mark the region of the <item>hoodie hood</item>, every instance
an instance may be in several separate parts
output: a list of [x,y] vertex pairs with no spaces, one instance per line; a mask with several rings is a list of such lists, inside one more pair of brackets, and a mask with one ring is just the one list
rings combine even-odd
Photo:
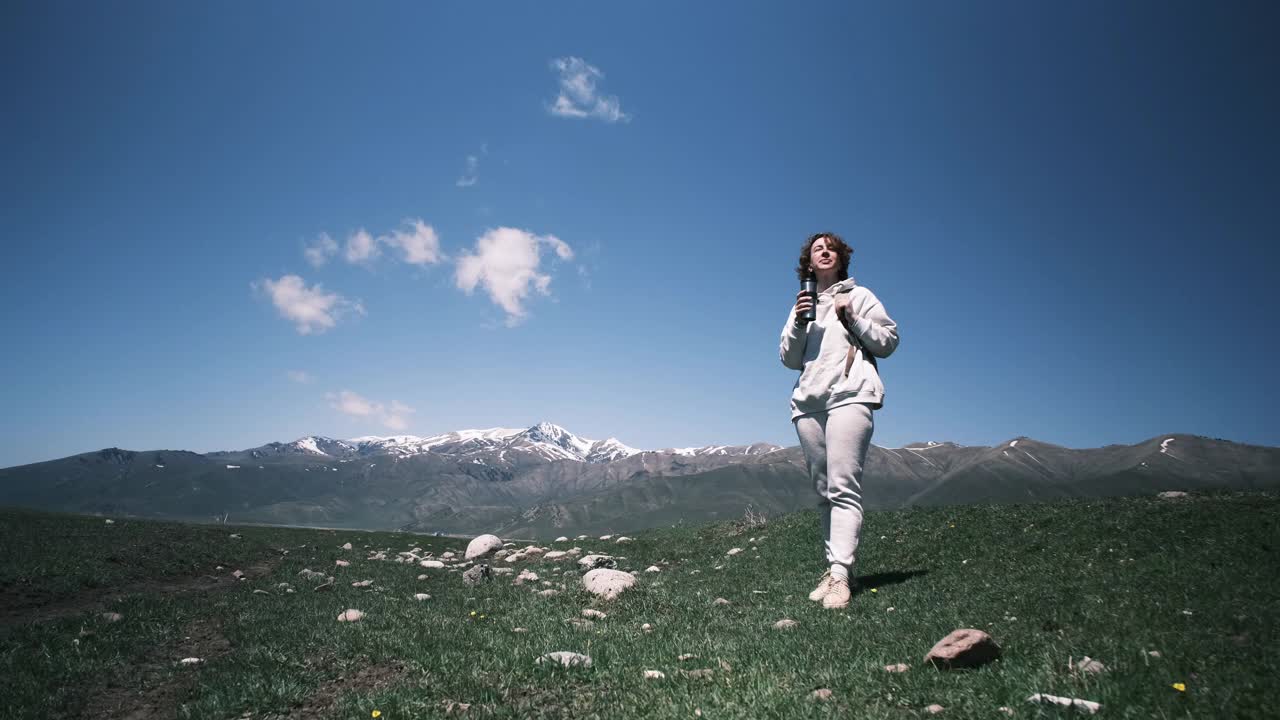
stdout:
[[848,292],[857,286],[856,280],[852,275],[847,278],[837,282],[824,291],[832,295],[843,292]]

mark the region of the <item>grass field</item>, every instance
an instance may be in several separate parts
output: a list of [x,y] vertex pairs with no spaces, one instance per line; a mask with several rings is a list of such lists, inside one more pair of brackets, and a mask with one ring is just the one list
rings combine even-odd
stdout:
[[[861,587],[845,611],[825,611],[805,598],[823,569],[815,513],[797,513],[750,527],[745,521],[647,531],[626,546],[596,539],[539,546],[623,555],[618,567],[637,572],[637,586],[610,603],[583,592],[574,560],[517,562],[542,578],[518,587],[504,574],[476,588],[464,586],[460,572],[368,559],[371,550],[463,551],[465,541],[402,534],[174,524],[1,511],[0,535],[7,556],[0,572],[0,684],[5,718],[343,718],[496,717],[653,718],[932,717],[924,708],[939,703],[942,718],[994,718],[1007,706],[1015,717],[1060,717],[1073,711],[1029,704],[1026,696],[1039,692],[1100,702],[1102,718],[1275,717],[1280,660],[1276,621],[1280,620],[1280,494],[1250,492],[1168,500],[1128,498],[1017,506],[975,506],[870,513],[856,570]],[[987,630],[1003,648],[1003,658],[977,670],[944,672],[920,662],[935,641],[962,626]],[[538,656],[563,649],[591,656],[590,668],[538,665]],[[305,567],[335,575],[336,586],[321,593],[297,573]],[[1087,655],[1107,666],[1099,675],[1073,672],[1069,663]],[[586,607],[608,614],[588,628],[570,623]],[[366,613],[360,622],[338,623],[335,617],[349,607]],[[784,617],[800,623],[789,632],[772,629]],[[912,666],[903,674],[884,671],[893,662]],[[820,687],[833,691],[825,702],[810,697]],[[664,672],[665,679],[644,679],[646,669]],[[239,568],[250,580],[229,578]]]

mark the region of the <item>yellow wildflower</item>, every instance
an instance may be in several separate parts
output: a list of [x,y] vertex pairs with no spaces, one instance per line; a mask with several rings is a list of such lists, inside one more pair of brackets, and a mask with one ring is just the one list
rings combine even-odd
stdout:
[[1186,688],[1185,683],[1178,682],[1171,685],[1172,688],[1180,692],[1185,692]]
[[473,610],[473,611],[470,612],[470,616],[474,617],[475,616],[477,615],[477,612]]
[[878,589],[876,588],[871,588],[869,592],[876,593]]
[[381,711],[376,709],[372,711],[371,715],[373,718],[377,718],[381,716]]

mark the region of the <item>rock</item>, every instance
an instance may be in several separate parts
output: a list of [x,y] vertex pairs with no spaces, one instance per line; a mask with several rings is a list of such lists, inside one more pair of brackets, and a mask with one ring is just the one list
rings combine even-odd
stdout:
[[604,541],[608,541],[614,536],[610,535],[603,535],[599,537],[599,540]]
[[1091,714],[1095,713],[1102,707],[1099,703],[1081,699],[1063,697],[1039,693],[1028,696],[1027,701],[1032,703],[1057,705],[1074,709],[1084,710]]
[[564,551],[550,551],[543,555],[544,560],[557,560],[562,558],[568,555],[568,553]]
[[810,695],[810,698],[815,701],[827,701],[832,697],[833,693],[830,689],[822,688],[813,691]]
[[441,553],[440,558],[443,560],[455,559],[456,555],[455,553],[451,551]]
[[497,551],[503,547],[503,542],[497,536],[490,534],[484,534],[473,539],[468,545],[464,554],[464,559],[471,560],[485,557]]
[[744,549],[736,547],[731,549],[725,554],[728,556],[733,556],[741,553]]
[[110,519],[106,519],[104,522],[104,523],[109,525],[114,524],[114,520]]
[[641,627],[642,632],[649,633],[653,631],[653,626],[649,623],[644,623]]
[[1014,710],[1007,706],[1000,706],[997,710],[1003,714],[1011,716],[1015,714]]
[[491,568],[491,572],[496,575],[507,575],[515,573],[515,568],[505,567],[499,567],[497,568]]
[[419,564],[422,568],[435,569],[444,568],[445,564],[438,560],[422,560]]
[[423,601],[431,599],[431,595],[423,593],[418,593],[413,596],[415,600],[419,601]]
[[462,579],[465,585],[472,586],[477,586],[487,581],[491,576],[490,567],[485,564],[477,564],[463,573]]
[[202,658],[194,657],[188,657],[180,660],[177,664],[184,665],[192,665],[199,664],[204,662]]
[[513,585],[521,585],[527,581],[538,581],[540,576],[526,569],[520,572],[513,582]]
[[666,675],[662,672],[657,670],[644,670],[643,675],[644,679],[664,679]]
[[107,622],[112,622],[112,623],[121,621],[125,617],[121,614],[116,612],[106,612],[101,614],[101,617]]
[[582,617],[593,618],[603,620],[608,616],[606,614],[598,610],[588,608],[581,611]]
[[509,563],[515,563],[523,561],[526,557],[524,553],[520,552],[515,552],[506,556],[504,560]]
[[529,629],[521,627],[520,627],[516,627],[512,629],[512,632],[517,633],[527,633]]
[[887,665],[883,667],[886,672],[898,673],[907,672],[910,666],[902,663],[898,663],[897,664]]
[[234,534],[234,533],[229,536],[232,539],[240,539],[241,536],[238,534]]
[[588,536],[584,534],[585,535],[580,535],[575,538],[578,541],[587,540]]
[[656,573],[661,572],[661,568],[655,565],[646,568],[645,573]]
[[368,587],[372,586],[373,582],[372,580],[365,580],[361,581],[351,582],[352,587],[356,587],[361,588]]
[[1185,498],[1189,495],[1182,491],[1166,491],[1158,493],[1157,497],[1164,499],[1172,499]]
[[579,666],[586,667],[590,667],[592,663],[591,657],[577,653],[565,651],[558,651],[545,654],[537,659],[538,664],[549,663],[553,663],[558,664],[564,667],[574,667]]
[[341,546],[341,549],[346,550],[352,550],[353,548],[352,543],[348,542]]
[[260,589],[255,589],[254,591],[253,589],[253,594],[261,594],[268,595],[272,594],[267,591]]
[[791,630],[798,626],[798,622],[794,620],[785,618],[778,621],[772,626],[777,630]]
[[635,577],[628,573],[616,570],[604,568],[598,568],[586,573],[582,579],[583,585],[587,591],[603,597],[608,600],[612,600],[635,584]]
[[588,570],[602,568],[607,568],[612,569],[617,567],[617,562],[615,558],[606,555],[590,554],[578,559],[577,564],[583,568]]
[[1154,658],[1162,658],[1161,652],[1157,650],[1147,651],[1147,655]]
[[521,551],[524,555],[529,556],[538,557],[543,555],[546,551],[542,548],[535,546],[531,546],[526,548]]
[[1075,665],[1075,669],[1080,672],[1094,674],[1105,672],[1107,668],[1101,662],[1086,656]]
[[952,669],[974,667],[987,663],[999,657],[1001,649],[988,634],[976,629],[957,629],[934,645],[924,658],[924,662],[931,663],[940,669]]
[[718,606],[726,606],[731,604],[729,600],[719,597],[714,600],[712,604]]
[[927,713],[933,714],[937,714],[943,712],[945,708],[938,704],[934,703],[929,705],[924,708]]
[[235,570],[231,575],[237,579],[242,579],[246,574],[240,570]]
[[569,538],[565,536],[560,536],[555,539],[554,542],[569,542]]
[[554,589],[547,589],[536,592],[536,594],[542,597],[551,597],[557,595],[558,591]]
[[679,673],[686,677],[696,679],[711,679],[714,675],[714,670],[710,668],[702,668],[704,669],[686,670],[680,670]]
[[336,560],[335,565],[339,567],[347,567],[350,565],[349,561],[343,560]]
[[418,581],[423,581],[428,579],[430,577],[426,574],[420,574],[416,577]]
[[614,542],[617,544],[625,544],[633,542],[633,538],[631,538],[626,536],[622,536],[615,539]]
[[364,617],[364,613],[357,609],[348,609],[336,617],[339,622],[355,622],[360,620]]

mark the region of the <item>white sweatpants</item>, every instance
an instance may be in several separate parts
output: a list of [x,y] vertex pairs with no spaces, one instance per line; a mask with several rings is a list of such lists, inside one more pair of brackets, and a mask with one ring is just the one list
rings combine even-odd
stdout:
[[827,562],[851,568],[854,564],[863,519],[861,481],[874,427],[873,412],[868,404],[852,403],[828,411],[809,414],[795,419],[795,425],[819,502],[819,507]]

